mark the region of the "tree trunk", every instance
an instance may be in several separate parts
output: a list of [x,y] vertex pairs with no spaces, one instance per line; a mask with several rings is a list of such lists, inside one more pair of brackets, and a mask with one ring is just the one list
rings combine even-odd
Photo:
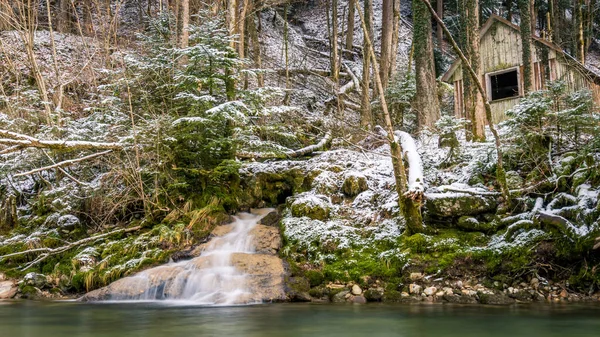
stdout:
[[242,6],[239,17],[237,20],[238,24],[238,32],[239,36],[238,41],[238,53],[240,58],[243,59],[245,56],[245,34],[246,14],[249,4],[249,0],[242,0]]
[[[440,25],[438,23],[437,26],[436,31],[437,37],[438,47],[442,53],[445,50],[443,38],[443,31]],[[444,16],[443,17],[444,5],[443,0],[437,0],[437,14],[442,20]]]
[[551,32],[552,42],[553,42],[560,46],[562,42],[561,35],[561,28],[559,10],[560,12],[559,5],[559,0],[550,0],[550,6],[549,6],[551,21],[550,19],[551,25]]
[[[481,78],[480,59],[480,55],[479,48],[480,44],[479,27],[479,8],[478,1],[474,0],[460,0],[461,8],[461,29],[463,37],[465,55],[468,59],[474,72]],[[463,67],[463,98],[465,109],[465,117],[471,121],[470,131],[473,141],[485,141],[485,134],[484,130],[485,122],[485,115],[483,103],[483,99],[476,86],[472,81],[466,67]]]
[[331,67],[332,79],[334,83],[339,84],[339,76],[338,53],[338,21],[337,16],[338,12],[337,8],[338,4],[338,0],[331,0],[331,4],[332,8],[331,13],[331,27],[332,25],[330,40],[331,38],[331,50],[332,48],[331,57]]
[[[254,13],[248,20],[248,33],[250,37],[251,42],[255,68],[260,70],[262,67],[261,51],[260,46],[257,28],[256,26],[255,19],[260,21],[260,12],[256,11],[254,14],[255,9],[258,7],[258,0],[250,0],[250,13]],[[258,87],[264,87],[264,79],[263,74],[259,72],[257,76]]]
[[396,66],[397,59],[400,25],[400,0],[394,0],[394,14],[393,23],[392,42],[392,46],[390,56],[390,73],[389,77],[391,81],[396,74],[397,68],[397,64]]
[[460,57],[463,67],[467,67],[472,80],[476,84],[478,89],[484,100],[485,111],[488,124],[491,132],[494,137],[497,154],[497,159],[496,176],[502,192],[502,195],[507,203],[510,199],[510,195],[506,179],[506,176],[503,164],[503,154],[501,144],[500,137],[492,121],[492,116],[491,107],[489,101],[484,95],[486,94],[480,79],[471,67],[467,58],[458,46],[456,42],[441,19],[436,15],[435,11],[428,0],[421,0],[434,18],[442,27],[447,39],[456,53]]
[[419,0],[413,0],[413,29],[414,57],[416,72],[416,88],[415,107],[417,111],[417,122],[419,131],[429,128],[433,128],[440,116],[439,103],[437,92],[437,86],[434,63],[431,18],[426,6]]
[[[367,48],[369,47],[367,38],[363,38],[363,80],[361,96],[361,113],[360,124],[362,128],[370,128],[372,123],[371,105],[370,98],[370,63],[371,59]],[[372,10],[373,12],[372,0],[364,0],[364,24],[366,28],[363,28],[363,33],[372,40],[373,33],[372,32]],[[356,9],[360,14],[360,7]],[[354,2],[357,7],[355,0],[350,0]]]
[[345,48],[350,51],[354,50],[353,49],[354,30],[355,6],[354,0],[350,0],[348,6],[347,28],[346,39],[346,44]]
[[522,54],[523,76],[524,83],[523,84],[524,92],[528,93],[533,89],[532,51],[532,36],[530,18],[531,20],[530,11],[530,0],[518,0],[518,4],[520,11],[521,22],[520,25],[520,31],[522,43]]
[[[395,137],[390,115],[387,106],[380,74],[379,75],[378,67],[373,45],[369,36],[365,18],[359,9],[357,9],[360,18],[366,42],[368,48],[364,49],[363,53],[369,53],[373,62],[373,68],[374,76],[381,102],[386,128],[393,168],[396,185],[396,190],[398,194],[398,204],[402,215],[406,223],[406,234],[410,234],[424,231],[423,230],[422,216],[420,210],[420,203],[412,199],[407,196],[408,188],[408,181],[402,155],[403,151]],[[354,0],[357,4],[359,0]]]
[[187,48],[189,45],[189,15],[190,17],[189,10],[189,0],[182,0],[182,25],[181,44],[181,48]]
[[380,64],[380,68],[379,73],[381,78],[384,91],[387,87],[389,79],[390,63],[390,58],[392,46],[393,15],[393,8],[394,0],[383,0],[382,7],[382,22]]

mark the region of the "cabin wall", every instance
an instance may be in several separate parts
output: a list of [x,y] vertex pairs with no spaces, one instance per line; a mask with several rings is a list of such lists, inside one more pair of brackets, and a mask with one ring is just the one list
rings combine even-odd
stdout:
[[[518,66],[520,70],[519,87],[523,89],[522,52],[522,46],[519,32],[499,22],[495,22],[481,39],[480,51],[481,61],[480,66],[482,70],[484,89],[488,90],[485,81],[485,74]],[[541,59],[541,48],[548,48],[548,57],[550,72],[547,76],[552,80],[562,79],[567,83],[569,93],[586,88],[591,90],[596,104],[600,107],[600,85],[595,83],[581,73],[578,69],[571,65],[570,61],[567,57],[534,40],[532,52],[534,77],[533,90],[541,90],[545,88],[546,76],[546,68]],[[462,65],[459,64],[449,81],[455,85],[455,116],[464,118],[463,89],[463,78]],[[510,109],[520,101],[520,97],[516,97],[490,102],[494,123],[498,123],[507,119],[505,112]],[[521,98],[523,93],[521,90]]]

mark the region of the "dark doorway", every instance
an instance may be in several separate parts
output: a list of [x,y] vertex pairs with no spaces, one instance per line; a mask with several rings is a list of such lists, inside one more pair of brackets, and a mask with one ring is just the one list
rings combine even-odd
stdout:
[[519,92],[518,73],[516,69],[510,71],[497,74],[493,75],[489,75],[490,84],[491,92],[491,99],[492,101],[511,97],[515,97],[519,96]]

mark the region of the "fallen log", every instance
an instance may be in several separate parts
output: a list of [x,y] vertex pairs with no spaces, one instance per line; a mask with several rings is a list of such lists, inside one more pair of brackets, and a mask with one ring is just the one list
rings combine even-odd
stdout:
[[307,155],[322,149],[331,141],[332,137],[331,133],[327,132],[323,138],[316,144],[311,145],[297,150],[293,150],[287,151],[283,153],[258,153],[240,152],[236,153],[236,157],[243,159],[263,159],[288,158],[295,158]]
[[0,137],[6,137],[4,138],[0,138],[0,144],[8,146],[8,148],[3,150],[1,154],[17,151],[24,148],[42,148],[58,150],[80,150],[91,149],[114,150],[118,150],[123,148],[123,144],[117,143],[94,142],[86,141],[76,141],[54,140],[42,140],[22,134],[0,129]]

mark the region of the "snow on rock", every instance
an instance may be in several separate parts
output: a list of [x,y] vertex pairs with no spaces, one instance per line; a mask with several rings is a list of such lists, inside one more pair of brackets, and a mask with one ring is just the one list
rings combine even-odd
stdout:
[[455,217],[465,215],[473,215],[491,212],[494,212],[498,205],[496,198],[478,195],[454,192],[449,192],[447,193],[426,193],[425,196],[426,200],[424,206],[427,213],[433,216],[440,217]]
[[417,146],[413,138],[408,133],[401,131],[395,131],[394,136],[400,143],[404,153],[403,155],[408,163],[408,188],[409,192],[421,192],[425,191],[423,173],[423,167],[420,155],[417,150]]

